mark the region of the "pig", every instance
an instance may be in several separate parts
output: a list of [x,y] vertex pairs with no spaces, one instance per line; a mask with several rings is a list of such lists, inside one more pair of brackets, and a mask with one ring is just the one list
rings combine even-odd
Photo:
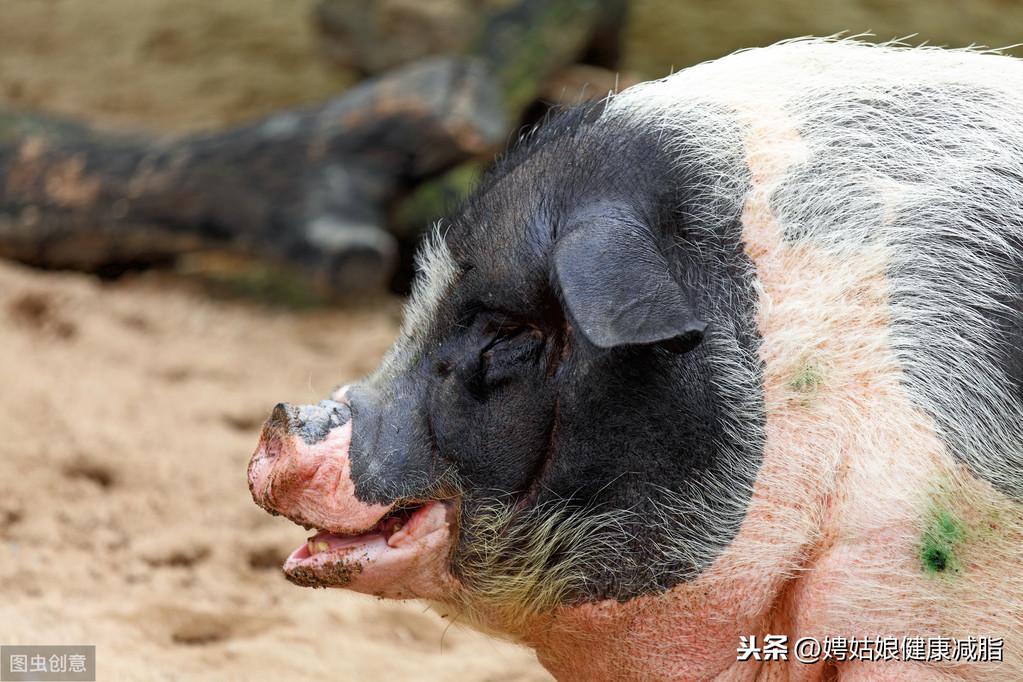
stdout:
[[1023,64],[993,53],[869,44],[849,39],[801,39],[731,55],[560,113],[521,138],[421,247],[417,277],[397,340],[374,375],[340,388],[318,405],[276,405],[247,471],[256,504],[317,531],[283,565],[287,578],[298,585],[345,588],[386,598],[426,600],[454,618],[530,646],[554,677],[564,680],[1023,680]]

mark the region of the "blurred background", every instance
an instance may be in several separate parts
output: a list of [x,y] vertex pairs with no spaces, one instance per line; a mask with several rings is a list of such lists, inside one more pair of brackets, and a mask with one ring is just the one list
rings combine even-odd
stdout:
[[736,0],[218,0],[2,0],[0,18],[0,640],[4,644],[96,644],[100,679],[548,680],[529,652],[467,631],[427,607],[292,587],[277,570],[286,555],[305,538],[303,530],[259,511],[247,496],[245,466],[268,410],[278,401],[315,402],[335,386],[371,371],[393,337],[412,274],[412,255],[422,233],[464,195],[495,155],[555,106],[569,105],[739,49],[804,35],[872,33],[877,41],[904,36],[909,44],[1006,46],[1023,40],[1022,1]]

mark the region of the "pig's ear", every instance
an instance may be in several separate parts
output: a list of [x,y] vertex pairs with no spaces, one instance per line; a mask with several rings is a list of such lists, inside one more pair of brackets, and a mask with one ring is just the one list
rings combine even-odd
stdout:
[[671,276],[669,266],[649,230],[627,210],[605,204],[597,211],[589,211],[575,219],[554,246],[554,277],[561,292],[566,312],[579,331],[592,343],[602,349],[620,346],[659,344],[675,352],[686,352],[696,346],[702,338],[706,323],[697,318],[685,292]]

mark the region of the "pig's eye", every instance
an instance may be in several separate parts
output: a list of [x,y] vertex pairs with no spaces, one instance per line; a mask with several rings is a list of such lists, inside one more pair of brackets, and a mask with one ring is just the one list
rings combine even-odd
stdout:
[[510,323],[489,325],[485,331],[491,335],[491,340],[484,349],[486,351],[502,343],[513,340],[521,334],[529,332],[531,328],[525,325]]
[[526,325],[504,323],[488,330],[492,334],[489,341],[480,351],[479,378],[484,385],[491,388],[511,380],[518,376],[524,364],[533,363],[540,359],[544,345],[544,334],[539,330]]

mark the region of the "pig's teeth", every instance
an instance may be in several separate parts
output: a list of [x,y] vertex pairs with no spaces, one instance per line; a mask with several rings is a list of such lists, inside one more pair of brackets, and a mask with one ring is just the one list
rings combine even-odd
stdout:
[[324,552],[330,549],[330,547],[328,543],[324,541],[317,541],[309,540],[307,543],[307,547],[310,555],[314,555],[319,553]]
[[393,548],[397,547],[407,541],[411,536],[407,530],[403,530],[399,524],[397,529],[386,539],[387,545]]

